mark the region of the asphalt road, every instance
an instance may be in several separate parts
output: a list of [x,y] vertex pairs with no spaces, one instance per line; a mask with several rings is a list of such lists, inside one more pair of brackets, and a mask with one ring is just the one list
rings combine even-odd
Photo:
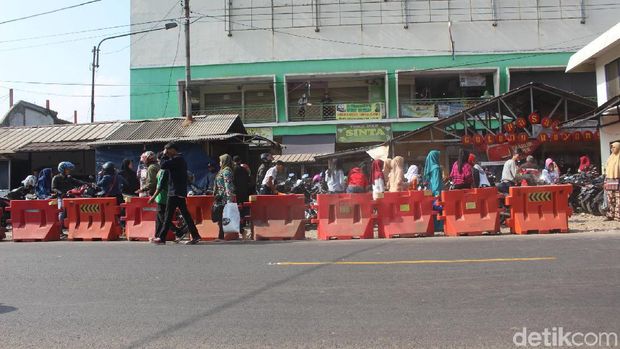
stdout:
[[[201,244],[197,246],[170,245],[158,246],[135,242],[106,242],[0,243],[0,348],[343,348],[513,348],[513,335],[524,327],[533,330],[556,327],[585,332],[620,331],[620,232],[535,236],[512,236],[352,241]],[[380,263],[336,264],[332,262],[376,262]],[[537,258],[533,260],[518,260],[513,258]]]

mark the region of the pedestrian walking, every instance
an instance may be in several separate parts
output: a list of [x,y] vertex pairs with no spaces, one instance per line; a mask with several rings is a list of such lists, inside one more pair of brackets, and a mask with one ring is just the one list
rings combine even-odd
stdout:
[[472,187],[473,181],[473,177],[472,166],[468,163],[469,152],[468,152],[460,148],[458,160],[453,164],[450,176],[454,189],[467,189]]
[[606,215],[606,219],[620,221],[620,142],[614,142],[611,147],[611,153],[606,163],[605,170],[605,178],[604,189],[606,193],[608,204],[608,209]]
[[121,169],[118,174],[128,183],[123,187],[123,194],[128,196],[132,196],[136,194],[136,191],[140,189],[140,183],[133,165],[133,161],[130,159],[124,159],[121,166]]
[[152,241],[157,244],[165,244],[166,240],[166,235],[173,224],[173,217],[178,208],[187,226],[188,230],[191,235],[191,240],[186,243],[189,245],[197,244],[200,240],[200,236],[195,225],[194,221],[189,212],[186,204],[187,190],[187,164],[181,153],[179,153],[179,147],[176,143],[172,142],[166,145],[164,149],[164,154],[165,158],[162,162],[161,169],[168,170],[169,174],[168,196],[166,204],[166,211],[164,223],[159,231],[158,236]]
[[551,158],[547,158],[545,162],[545,167],[542,172],[541,179],[544,183],[545,184],[549,185],[550,184],[556,184],[559,180],[559,172],[556,164]]
[[404,163],[404,158],[401,156],[396,156],[392,161],[391,169],[389,177],[389,192],[396,192],[403,191],[407,189],[405,182]]
[[353,167],[349,172],[347,179],[347,186],[346,193],[363,193],[367,192],[368,180],[366,176],[360,167]]
[[[220,155],[220,170],[216,176],[215,180],[214,193],[215,206],[223,209],[227,204],[236,202],[236,198],[233,167],[234,167],[232,159],[229,154]],[[223,240],[225,236],[223,228],[222,216],[220,215],[218,220],[219,232],[218,240]]]
[[379,198],[381,194],[385,192],[385,180],[383,174],[383,169],[384,163],[381,159],[377,159],[372,162],[371,184],[372,184],[373,199],[375,200]]
[[139,196],[143,197],[152,196],[156,190],[157,182],[157,175],[160,169],[156,154],[152,151],[146,151],[141,156],[141,161],[143,165],[139,171],[140,189],[136,192]]
[[261,161],[261,165],[258,167],[256,177],[257,193],[260,194],[260,192],[264,178],[267,172],[272,166],[273,157],[272,154],[268,153],[262,153],[260,157]]
[[392,168],[392,160],[391,158],[387,158],[384,162],[383,169],[383,175],[385,183],[385,188],[383,189],[387,192],[390,188],[390,184],[389,179]]
[[[152,195],[148,202],[151,205],[154,201],[157,205],[157,211],[155,233],[155,238],[160,238],[159,234],[165,222],[168,195],[169,179],[169,171],[161,169],[160,170],[157,175],[157,186],[156,191],[153,196]],[[175,242],[179,242],[181,240],[183,233],[173,223],[171,227],[174,232],[176,237]],[[163,152],[157,153],[160,164],[163,162],[164,158]],[[168,234],[167,230],[164,234]]]
[[419,178],[419,168],[416,164],[411,164],[405,174],[405,178],[407,182],[407,186],[409,190],[416,190],[418,186]]
[[345,177],[344,172],[341,167],[338,159],[330,159],[328,163],[328,168],[325,172],[325,181],[327,185],[328,192],[331,194],[345,193]]
[[433,196],[439,196],[443,188],[442,171],[440,163],[440,151],[436,150],[431,150],[427,156],[425,163],[424,171],[424,175],[425,187],[432,192]]

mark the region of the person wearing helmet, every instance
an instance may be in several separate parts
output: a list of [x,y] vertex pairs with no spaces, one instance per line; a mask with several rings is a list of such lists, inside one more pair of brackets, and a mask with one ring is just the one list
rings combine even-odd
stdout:
[[35,199],[36,197],[35,191],[35,187],[37,183],[37,178],[33,175],[29,175],[21,182],[22,186],[18,187],[7,194],[7,198],[10,200],[18,200]]
[[257,186],[257,190],[259,190],[262,183],[267,172],[272,166],[273,157],[272,154],[268,153],[264,153],[260,155],[261,159],[261,164],[258,169],[257,172],[256,182]]
[[128,185],[126,180],[116,172],[116,168],[113,162],[107,162],[102,165],[102,170],[99,175],[99,179],[96,184],[102,191],[101,196],[106,197],[114,197],[117,199],[117,203],[120,204],[124,201],[123,199],[122,190],[123,186]]
[[52,193],[58,194],[60,197],[65,196],[68,191],[86,184],[85,182],[79,180],[72,177],[71,174],[72,171],[76,166],[70,162],[61,162],[58,166],[58,175],[54,176],[52,180]]
[[160,169],[156,154],[151,151],[147,151],[142,154],[140,160],[143,166],[138,175],[140,182],[141,187],[136,193],[142,197],[151,196],[155,193],[157,186],[157,175]]

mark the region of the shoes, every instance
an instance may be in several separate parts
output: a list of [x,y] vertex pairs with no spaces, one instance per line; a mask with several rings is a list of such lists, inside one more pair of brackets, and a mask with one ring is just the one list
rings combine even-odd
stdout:
[[152,244],[159,245],[165,245],[165,241],[163,241],[159,238],[156,238],[150,241]]
[[200,241],[200,239],[192,239],[188,241],[184,244],[189,245],[195,245],[199,243]]
[[184,233],[180,236],[175,235],[175,238],[174,243],[179,243],[186,237],[187,233]]

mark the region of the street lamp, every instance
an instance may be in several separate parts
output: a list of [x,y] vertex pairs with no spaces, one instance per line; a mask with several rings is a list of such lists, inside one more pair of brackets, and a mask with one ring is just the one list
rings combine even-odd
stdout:
[[147,33],[162,30],[166,30],[171,29],[177,27],[177,23],[173,22],[168,22],[170,23],[166,23],[164,27],[127,33],[125,34],[108,37],[101,40],[98,45],[93,47],[93,60],[91,68],[92,68],[91,96],[91,123],[94,123],[94,114],[95,104],[94,100],[95,94],[95,71],[99,66],[99,55],[100,47],[103,42],[107,40],[128,36],[144,33]]

